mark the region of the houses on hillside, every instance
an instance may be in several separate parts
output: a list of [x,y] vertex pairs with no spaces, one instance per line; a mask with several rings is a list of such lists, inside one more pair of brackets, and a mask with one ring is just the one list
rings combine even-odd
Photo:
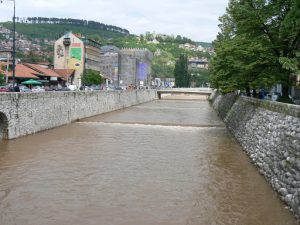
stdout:
[[[16,32],[16,45],[18,48],[18,50],[25,54],[25,55],[30,53],[28,52],[34,52],[38,54],[42,54],[42,47],[40,43],[40,39],[28,40],[24,35],[20,35],[20,34]],[[12,48],[13,43],[12,36],[12,31],[8,29],[1,25],[0,26],[0,50],[11,50]],[[51,44],[51,42],[47,40],[46,44]]]
[[212,48],[205,48],[200,45],[195,45],[188,43],[184,43],[186,44],[181,44],[180,43],[179,48],[192,51],[199,52],[206,52],[210,54],[211,56],[214,52],[214,49]]
[[189,69],[208,69],[209,63],[207,58],[205,57],[193,57],[188,59],[188,65]]

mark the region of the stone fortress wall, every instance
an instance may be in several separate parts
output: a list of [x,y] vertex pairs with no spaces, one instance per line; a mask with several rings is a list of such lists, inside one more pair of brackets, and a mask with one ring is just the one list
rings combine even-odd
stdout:
[[232,133],[256,166],[265,177],[271,185],[279,194],[282,199],[299,218],[300,216],[300,106],[260,100],[246,97],[237,97],[235,94],[221,95],[217,93],[213,93],[210,98],[211,103],[213,107],[224,121],[227,127]]
[[67,124],[77,120],[95,115],[120,109],[134,105],[154,100],[156,97],[156,91],[144,89],[145,90],[111,91],[72,92],[57,92],[35,93],[10,93],[0,94],[0,138],[11,139],[45,130]]

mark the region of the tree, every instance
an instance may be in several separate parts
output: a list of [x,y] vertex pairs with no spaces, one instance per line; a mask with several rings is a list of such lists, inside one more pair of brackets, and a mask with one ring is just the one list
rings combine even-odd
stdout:
[[1,73],[0,74],[0,85],[4,85],[5,83],[5,75]]
[[140,36],[140,42],[144,42],[145,40],[144,35],[142,33]]
[[103,81],[103,79],[98,72],[91,70],[87,70],[82,76],[82,81],[83,85],[89,86],[92,85],[98,85],[102,83]]
[[187,56],[184,54],[182,54],[176,62],[174,72],[175,81],[175,85],[178,87],[190,87],[191,77],[191,76],[188,72],[188,63]]
[[191,82],[193,82],[194,87],[198,87],[207,86],[209,82],[209,71],[205,69],[190,69],[189,72],[191,75]]
[[247,89],[265,86],[270,86],[280,82],[283,86],[283,96],[288,97],[288,88],[292,85],[293,75],[299,71],[299,67],[298,63],[300,58],[299,48],[300,40],[300,2],[297,0],[231,0],[224,16],[220,17],[220,26],[221,30],[214,44],[216,54],[211,63],[211,79],[213,84],[226,92],[243,88]]

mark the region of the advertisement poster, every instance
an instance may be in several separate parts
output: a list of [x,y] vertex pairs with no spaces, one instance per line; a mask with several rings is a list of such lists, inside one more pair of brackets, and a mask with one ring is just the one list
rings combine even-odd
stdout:
[[141,80],[146,80],[147,76],[147,64],[145,63],[140,62],[139,64],[138,62],[137,75],[138,79]]
[[80,60],[81,62],[82,50],[81,48],[80,48],[71,48],[70,53],[70,58],[74,58]]

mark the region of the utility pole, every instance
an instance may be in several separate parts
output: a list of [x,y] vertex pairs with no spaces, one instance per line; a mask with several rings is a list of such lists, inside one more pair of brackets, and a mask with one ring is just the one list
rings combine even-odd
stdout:
[[121,78],[120,80],[121,76],[121,53],[119,50],[117,54],[118,54],[118,71],[117,69],[118,75],[118,84],[117,84],[119,88],[120,86],[120,82]]
[[14,8],[13,23],[13,54],[12,52],[13,61],[12,68],[13,72],[12,76],[13,82],[13,88],[15,85],[15,69],[16,63],[15,65],[16,61],[16,42],[15,44],[16,40],[15,35],[16,31],[15,16],[15,0],[13,0],[14,2]]
[[8,75],[9,65],[9,61],[10,55],[11,54],[7,53],[7,61],[6,74],[6,87],[8,84]]

